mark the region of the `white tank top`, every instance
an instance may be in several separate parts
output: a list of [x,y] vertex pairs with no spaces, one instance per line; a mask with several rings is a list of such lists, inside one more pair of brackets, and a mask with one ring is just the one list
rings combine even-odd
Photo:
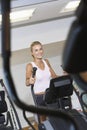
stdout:
[[49,87],[51,76],[51,74],[48,66],[45,60],[43,60],[45,66],[44,70],[42,70],[33,62],[31,62],[32,66],[37,68],[36,73],[36,80],[34,86],[34,92],[37,93],[41,92],[45,92],[45,90]]

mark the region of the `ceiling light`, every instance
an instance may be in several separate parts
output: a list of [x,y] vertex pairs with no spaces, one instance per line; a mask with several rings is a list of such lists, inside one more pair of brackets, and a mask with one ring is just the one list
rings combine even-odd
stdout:
[[62,9],[61,13],[73,11],[77,8],[80,2],[80,0],[75,0],[70,2]]
[[[25,10],[15,11],[10,13],[10,17],[11,23],[19,22],[27,20],[29,20],[32,16],[35,10],[35,8],[33,9],[29,9]],[[0,17],[0,23],[2,19],[2,18],[1,14]]]

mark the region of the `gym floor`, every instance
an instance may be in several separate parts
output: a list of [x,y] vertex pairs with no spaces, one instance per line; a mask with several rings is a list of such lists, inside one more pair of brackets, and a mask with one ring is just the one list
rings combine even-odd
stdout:
[[[36,130],[38,130],[38,127],[36,122],[34,122],[33,125]],[[23,128],[23,130],[32,130],[32,128],[30,127],[27,127]]]

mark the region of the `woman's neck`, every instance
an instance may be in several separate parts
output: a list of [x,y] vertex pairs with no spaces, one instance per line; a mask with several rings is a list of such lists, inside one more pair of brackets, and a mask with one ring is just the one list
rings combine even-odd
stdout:
[[34,59],[34,62],[37,63],[42,63],[42,61],[43,63],[42,58],[38,58],[40,59]]
[[44,70],[45,66],[43,60],[41,59],[36,60],[34,61],[37,66],[41,69]]

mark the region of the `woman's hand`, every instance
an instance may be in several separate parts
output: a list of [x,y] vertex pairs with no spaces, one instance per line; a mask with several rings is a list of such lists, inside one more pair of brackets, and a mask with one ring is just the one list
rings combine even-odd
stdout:
[[36,78],[30,77],[29,81],[30,85],[34,84],[36,80]]

